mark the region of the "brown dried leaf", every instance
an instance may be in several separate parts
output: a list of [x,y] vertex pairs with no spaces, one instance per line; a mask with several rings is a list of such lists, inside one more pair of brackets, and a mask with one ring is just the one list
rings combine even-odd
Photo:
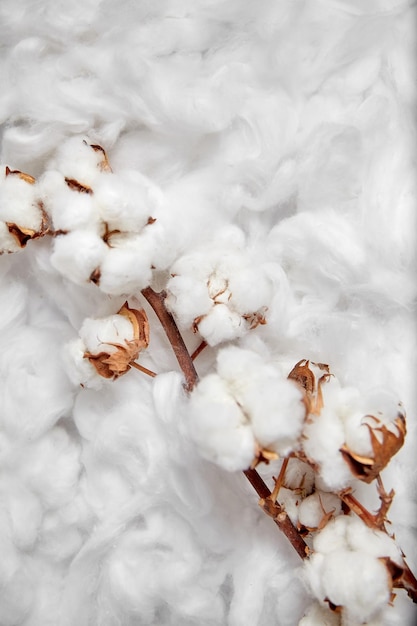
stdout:
[[[365,424],[369,430],[373,455],[368,457],[357,454],[349,449],[347,445],[343,445],[340,451],[344,459],[347,463],[353,475],[357,478],[367,483],[372,482],[380,473],[403,445],[406,433],[406,429],[405,416],[399,412],[397,417],[394,421],[397,430],[397,434],[388,429],[385,424],[373,427],[368,423]],[[381,442],[376,434],[376,432],[381,433],[382,440]],[[379,420],[373,416],[368,416],[371,417],[379,424]]]
[[11,235],[14,237],[20,248],[24,248],[29,240],[35,237],[37,233],[32,229],[25,228],[18,225],[14,223],[6,222],[6,225]]
[[30,184],[34,184],[37,180],[32,176],[19,170],[12,170],[7,166],[6,165],[5,172],[6,177],[11,175],[15,175],[19,177],[21,179]]
[[134,331],[134,342],[136,342],[139,350],[146,349],[149,344],[149,324],[147,316],[143,309],[130,309],[127,302],[125,303],[117,313],[126,317],[127,317],[132,324]]
[[[322,386],[331,376],[328,364],[311,362],[305,359],[301,359],[294,367],[289,374],[288,378],[295,381],[304,391],[304,402],[306,406],[307,412],[315,414],[320,414],[323,404]],[[317,379],[309,363],[321,372],[325,372]]]
[[[92,149],[96,152],[101,153],[102,159],[102,160],[99,165],[99,168],[101,171],[112,172],[111,166],[110,166],[106,151],[105,151],[103,147],[97,144],[89,144]],[[88,143],[86,142],[84,141],[84,143]]]
[[93,194],[93,191],[89,186],[81,184],[81,183],[74,179],[69,178],[65,177],[65,181],[68,187],[73,190],[81,193],[85,193],[90,195]]

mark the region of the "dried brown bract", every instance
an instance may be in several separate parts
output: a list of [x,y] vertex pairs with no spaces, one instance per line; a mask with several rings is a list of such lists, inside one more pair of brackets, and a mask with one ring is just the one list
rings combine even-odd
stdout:
[[[288,378],[294,381],[304,389],[304,400],[306,407],[308,413],[320,414],[323,405],[322,386],[332,375],[327,364],[311,362],[305,359],[301,359],[294,367],[289,374]],[[315,375],[313,368],[317,371]]]
[[406,433],[406,429],[405,416],[399,412],[397,417],[392,424],[394,430],[390,430],[386,424],[381,424],[379,419],[373,416],[365,416],[375,421],[375,426],[366,422],[365,425],[369,430],[373,452],[372,456],[364,456],[357,454],[345,445],[340,449],[343,459],[347,462],[352,473],[355,477],[367,483],[371,483],[380,473],[403,445]]

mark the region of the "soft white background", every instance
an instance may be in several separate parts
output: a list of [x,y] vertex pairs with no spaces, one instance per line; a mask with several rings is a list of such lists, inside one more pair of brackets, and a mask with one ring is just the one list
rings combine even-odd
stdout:
[[[389,517],[412,570],[417,571],[415,543],[416,508],[415,289],[415,3],[404,0],[210,0],[104,1],[0,0],[0,117],[2,136],[1,162],[39,176],[64,138],[83,134],[107,148],[113,168],[135,167],[161,187],[179,225],[172,251],[214,236],[229,223],[239,224],[252,240],[263,242],[274,225],[283,225],[274,234],[286,273],[268,325],[259,329],[260,337],[291,366],[302,357],[327,362],[342,381],[365,390],[378,384],[397,392],[407,410],[409,434],[404,448],[385,473],[385,483],[398,492]],[[62,345],[76,336],[84,317],[117,311],[95,287],[80,288],[63,279],[51,268],[48,242],[33,242],[19,255],[0,257],[0,624],[33,626],[260,625],[296,626],[310,601],[298,574],[299,560],[289,544],[257,507],[255,495],[240,474],[227,474],[199,457],[183,432],[181,383],[156,319],[150,316],[153,334],[147,364],[163,374],[153,382],[135,371],[98,392],[71,385],[62,358]],[[411,625],[416,614],[405,594],[399,593],[394,608],[386,613],[384,625]],[[214,353],[209,350],[198,366],[203,373],[210,369]]]

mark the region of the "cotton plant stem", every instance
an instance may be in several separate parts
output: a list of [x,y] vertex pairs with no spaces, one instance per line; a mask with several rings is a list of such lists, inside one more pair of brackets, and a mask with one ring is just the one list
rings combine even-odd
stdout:
[[[173,317],[165,307],[166,292],[155,292],[150,286],[142,290],[142,294],[155,312],[168,338],[185,378],[185,388],[190,392],[198,381],[198,375],[195,369],[192,358],[187,349]],[[293,546],[302,559],[306,558],[311,551],[291,521],[282,507],[271,499],[271,492],[261,477],[255,469],[249,469],[243,472],[261,499],[260,504],[264,511],[271,517]]]
[[173,317],[171,313],[166,309],[165,305],[166,291],[155,292],[150,286],[142,290],[143,295],[153,309],[159,320],[167,336],[185,378],[187,392],[191,391],[195,385],[198,379],[198,375],[196,371],[192,360],[187,349]]
[[264,512],[270,516],[279,528],[286,536],[300,557],[304,559],[310,555],[311,551],[307,544],[289,518],[286,512],[278,503],[273,500],[271,492],[261,477],[255,469],[248,469],[243,472],[261,499],[259,503]]

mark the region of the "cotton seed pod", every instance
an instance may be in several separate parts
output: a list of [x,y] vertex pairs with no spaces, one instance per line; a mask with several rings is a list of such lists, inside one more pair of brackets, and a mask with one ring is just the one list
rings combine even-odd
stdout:
[[41,202],[36,196],[34,188],[36,182],[34,177],[18,170],[12,170],[6,165],[3,175],[0,179],[0,253],[10,253],[19,251],[25,247],[29,240],[41,237],[49,232],[50,220]]
[[[130,309],[126,301],[117,314],[129,322],[131,326],[131,338],[124,337],[122,342],[115,342],[109,337],[101,337],[99,345],[104,348],[96,352],[90,351],[85,351],[84,356],[94,367],[99,375],[108,379],[115,379],[124,374],[130,369],[130,364],[138,358],[141,351],[147,348],[149,344],[149,326],[147,317],[144,310]],[[118,334],[117,324],[117,320],[112,320],[112,331]]]

